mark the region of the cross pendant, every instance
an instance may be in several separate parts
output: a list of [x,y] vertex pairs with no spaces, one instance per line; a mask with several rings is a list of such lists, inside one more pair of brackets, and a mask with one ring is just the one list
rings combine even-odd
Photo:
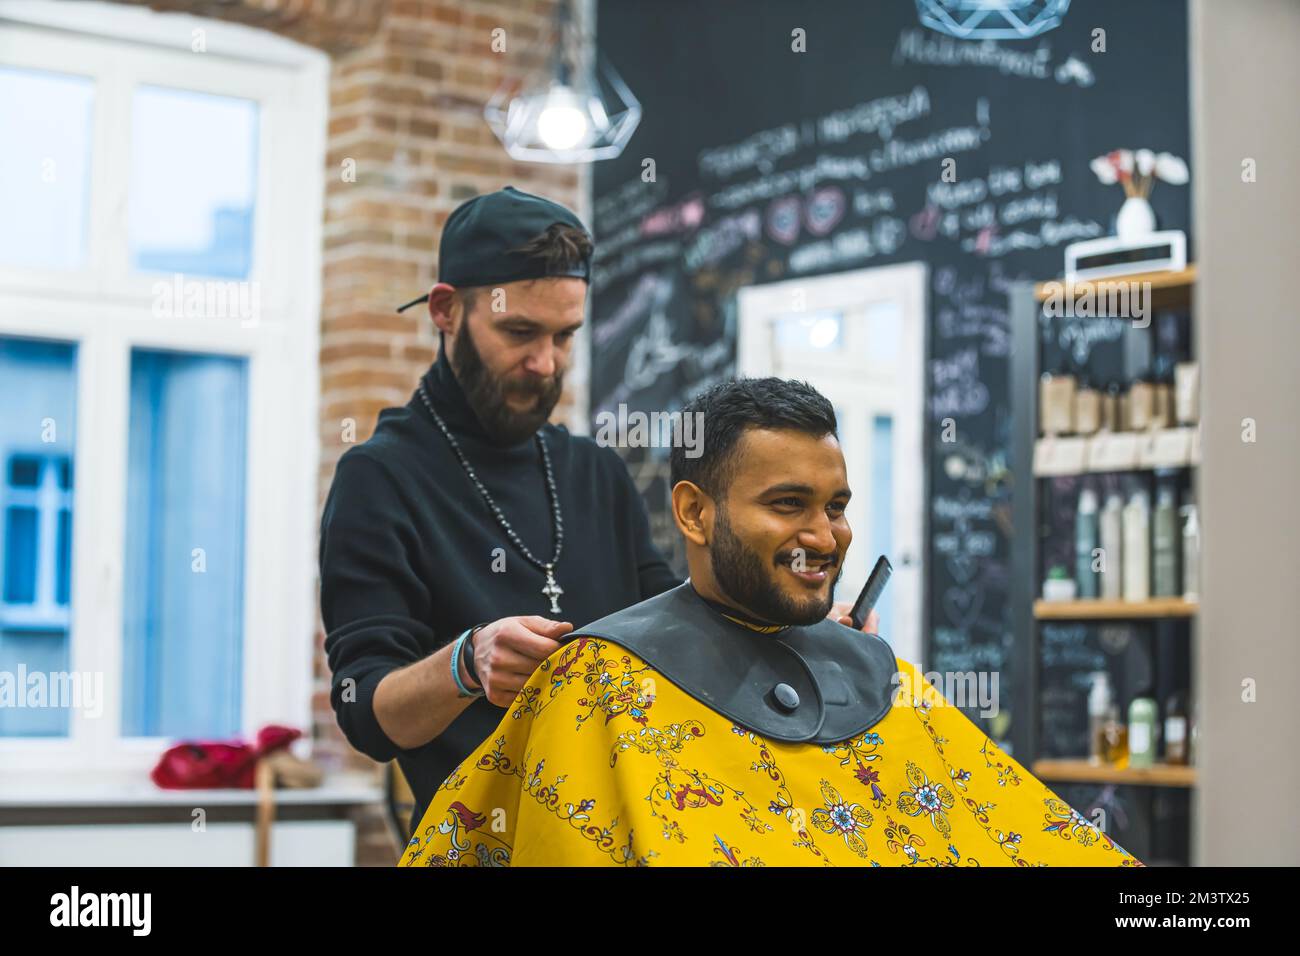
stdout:
[[551,566],[545,568],[547,577],[546,584],[542,590],[543,595],[549,598],[551,603],[550,612],[559,614],[561,610],[558,603],[558,596],[564,593],[556,581]]

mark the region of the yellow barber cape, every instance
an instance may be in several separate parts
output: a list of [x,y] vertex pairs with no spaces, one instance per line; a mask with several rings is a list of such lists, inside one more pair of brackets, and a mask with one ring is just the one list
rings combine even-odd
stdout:
[[1029,774],[927,683],[912,664],[898,661],[901,679],[889,714],[863,734],[831,745],[769,741],[710,709],[619,645],[583,636],[565,645],[539,666],[491,737],[454,770],[436,793],[399,864],[404,866],[653,865],[686,866],[1138,866],[1143,865]]

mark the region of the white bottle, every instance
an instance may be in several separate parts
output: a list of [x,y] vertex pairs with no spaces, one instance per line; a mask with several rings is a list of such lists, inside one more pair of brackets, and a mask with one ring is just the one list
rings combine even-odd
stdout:
[[1197,601],[1199,596],[1199,572],[1200,538],[1198,511],[1195,503],[1188,503],[1181,510],[1185,517],[1182,531],[1183,571],[1183,596],[1186,601]]
[[1076,579],[1078,596],[1082,599],[1096,599],[1099,595],[1099,581],[1095,566],[1095,552],[1099,545],[1099,515],[1097,494],[1091,489],[1085,488],[1080,495],[1077,508],[1075,537],[1076,553]]
[[1136,491],[1123,511],[1123,599],[1130,602],[1147,601],[1150,595],[1150,509],[1148,495],[1143,491]]
[[1101,598],[1107,600],[1120,600],[1122,595],[1122,520],[1123,506],[1121,496],[1117,493],[1112,493],[1108,497],[1100,516],[1100,546],[1103,551],[1104,563],[1101,578]]
[[1095,765],[1103,763],[1104,727],[1107,713],[1111,703],[1111,696],[1107,673],[1102,670],[1091,675],[1092,683],[1088,697],[1089,733],[1089,762]]

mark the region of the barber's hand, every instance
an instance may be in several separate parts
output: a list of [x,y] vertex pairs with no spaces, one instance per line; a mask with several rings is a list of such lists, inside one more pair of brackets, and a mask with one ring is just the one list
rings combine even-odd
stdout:
[[572,623],[554,621],[538,616],[531,615],[504,618],[488,624],[476,632],[472,637],[474,666],[488,700],[495,705],[505,707],[510,705],[541,662],[561,646],[559,638],[573,629]]
[[[838,602],[833,605],[828,618],[849,627],[853,626],[851,617],[852,603],[846,602]],[[878,634],[879,618],[877,611],[873,609],[868,615],[862,629],[864,633]]]

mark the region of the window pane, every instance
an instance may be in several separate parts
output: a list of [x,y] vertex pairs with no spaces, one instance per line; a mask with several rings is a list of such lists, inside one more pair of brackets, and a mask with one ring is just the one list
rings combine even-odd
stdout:
[[831,350],[840,349],[842,318],[840,314],[832,312],[814,312],[803,314],[784,315],[776,318],[776,345],[778,349]]
[[125,736],[226,736],[240,731],[242,673],[246,401],[247,369],[244,359],[138,350],[132,353],[125,576],[123,730]]
[[896,301],[881,301],[867,306],[866,319],[868,354],[873,364],[890,363],[896,362],[900,358],[902,333],[902,309]]
[[10,459],[10,487],[34,488],[38,486],[41,462],[39,458],[30,456],[16,455]]
[[5,510],[5,522],[6,560],[3,598],[6,604],[31,604],[35,602],[38,552],[38,514],[34,507],[9,506]]
[[94,82],[88,78],[35,70],[0,67],[0,211],[0,262],[12,266],[73,270],[85,262],[94,96]]
[[258,107],[254,101],[181,90],[143,86],[133,96],[130,196],[128,234],[132,265],[140,271],[189,273],[236,279],[247,278],[251,267],[256,175]]
[[0,583],[0,671],[13,677],[14,705],[0,707],[0,736],[67,736],[70,724],[70,707],[78,702],[65,696],[70,658],[69,622],[70,618],[72,513],[71,460],[74,442],[75,348],[70,345],[0,337],[0,386],[4,391],[4,414],[0,418]]

